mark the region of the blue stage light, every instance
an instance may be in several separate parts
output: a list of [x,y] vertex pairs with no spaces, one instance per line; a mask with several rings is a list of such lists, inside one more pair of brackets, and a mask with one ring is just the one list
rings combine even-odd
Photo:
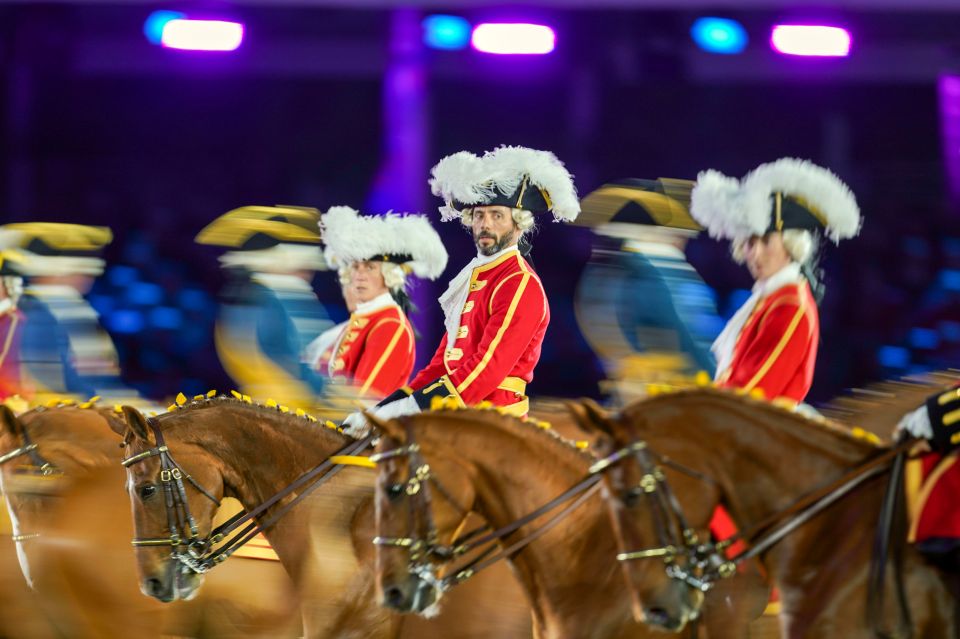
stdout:
[[430,15],[423,19],[422,23],[424,44],[431,48],[447,50],[456,50],[466,48],[470,42],[471,28],[469,21],[459,16],[443,15]]
[[151,13],[144,22],[143,30],[147,40],[153,44],[160,45],[164,28],[170,21],[184,18],[186,15],[180,12],[165,10],[159,10]]
[[908,341],[911,347],[918,349],[931,350],[935,349],[939,346],[940,340],[939,334],[934,329],[915,327],[910,330],[908,334]]
[[143,330],[145,325],[145,319],[143,315],[140,311],[128,309],[118,310],[106,316],[106,325],[109,330],[115,333],[122,334],[128,334],[137,333]]
[[910,363],[910,352],[905,348],[893,346],[883,346],[878,349],[877,354],[877,359],[881,366],[894,369],[905,369]]
[[730,19],[710,17],[696,19],[691,29],[691,36],[698,46],[705,51],[718,54],[739,54],[747,47],[748,37],[745,29],[739,22]]

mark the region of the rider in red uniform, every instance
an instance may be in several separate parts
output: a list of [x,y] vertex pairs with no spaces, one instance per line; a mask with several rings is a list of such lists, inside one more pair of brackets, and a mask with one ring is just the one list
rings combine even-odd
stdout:
[[[717,359],[715,379],[719,386],[762,393],[767,399],[784,398],[796,404],[802,403],[812,383],[819,339],[818,301],[823,292],[814,273],[816,245],[820,233],[836,241],[854,236],[859,232],[861,217],[852,191],[833,173],[810,162],[785,158],[758,167],[740,181],[712,170],[700,173],[691,197],[691,215],[715,237],[732,240],[734,260],[746,263],[755,282],[751,296],[729,321],[711,348]],[[721,539],[733,534],[736,528],[723,508],[718,508],[710,528]]]
[[361,395],[381,399],[408,381],[415,359],[414,331],[407,317],[409,302],[405,289],[410,275],[434,279],[444,271],[448,256],[438,235],[425,216],[408,215],[361,216],[350,207],[332,207],[320,220],[327,262],[338,270],[342,284],[350,286],[356,298],[356,307],[343,329],[318,356],[317,369],[331,376],[345,378],[358,388]]
[[717,359],[716,382],[721,386],[762,392],[768,399],[783,398],[802,403],[812,383],[819,338],[817,303],[822,291],[813,271],[817,239],[822,232],[835,241],[856,235],[860,226],[860,213],[851,190],[831,172],[809,162],[786,158],[759,167],[738,181],[711,170],[701,173],[692,194],[691,213],[714,237],[732,240],[734,260],[746,263],[755,282],[750,298],[733,316],[712,347]]
[[[457,219],[470,228],[478,254],[455,276],[439,300],[445,316],[445,332],[430,363],[416,375],[408,387],[400,388],[381,403],[374,413],[382,418],[428,410],[436,397],[467,407],[486,401],[520,417],[528,412],[527,385],[532,380],[551,313],[541,281],[525,257],[529,244],[523,234],[534,226],[534,214],[551,212],[556,221],[573,221],[581,210],[571,176],[553,153],[506,145],[479,157],[465,151],[446,157],[432,169],[432,192],[445,200],[441,212],[444,221]],[[345,423],[357,434],[366,426],[361,414],[354,414]]]

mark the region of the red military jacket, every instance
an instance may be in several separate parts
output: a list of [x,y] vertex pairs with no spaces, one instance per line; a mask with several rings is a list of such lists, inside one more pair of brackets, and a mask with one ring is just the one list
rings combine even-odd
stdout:
[[784,396],[798,403],[803,401],[812,383],[819,341],[819,323],[817,307],[807,282],[785,284],[759,302],[739,334],[730,365],[717,381],[720,386],[749,390],[760,389],[768,400]]
[[331,376],[345,377],[360,387],[361,394],[382,398],[398,387],[406,383],[412,371],[415,359],[415,342],[411,324],[399,306],[392,304],[367,313],[355,312],[351,316],[340,338],[320,356],[317,369],[329,372]]
[[492,262],[475,268],[471,275],[468,295],[461,312],[460,326],[453,344],[448,344],[448,335],[444,335],[436,352],[429,364],[416,375],[410,386],[420,407],[429,408],[432,397],[453,397],[460,405],[469,406],[488,401],[497,406],[506,407],[511,414],[524,415],[528,410],[528,402],[525,394],[526,384],[532,381],[534,369],[540,357],[543,339],[550,319],[549,307],[541,281],[517,250],[511,250]]
[[24,394],[20,372],[20,342],[24,320],[23,314],[15,308],[11,308],[4,312],[0,313],[0,400],[15,395]]

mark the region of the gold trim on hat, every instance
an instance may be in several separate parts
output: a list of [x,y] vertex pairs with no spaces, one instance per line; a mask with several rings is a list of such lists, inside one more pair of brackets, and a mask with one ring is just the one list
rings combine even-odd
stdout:
[[782,232],[783,228],[782,209],[782,203],[783,195],[780,191],[775,194],[775,227],[778,232]]
[[524,176],[521,183],[519,196],[516,203],[515,208],[523,209],[522,205],[522,201],[528,184],[529,176]]
[[111,230],[106,227],[84,225],[68,223],[29,222],[25,223],[15,223],[4,225],[3,229],[20,233],[30,239],[40,239],[50,247],[61,250],[71,250],[90,251],[99,249],[111,242],[113,238]]

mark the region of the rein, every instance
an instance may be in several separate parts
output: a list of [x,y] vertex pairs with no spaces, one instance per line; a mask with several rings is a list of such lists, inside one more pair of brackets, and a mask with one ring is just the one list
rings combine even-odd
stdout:
[[21,435],[24,445],[10,451],[0,456],[0,465],[5,464],[17,458],[25,455],[30,457],[37,474],[48,476],[62,472],[54,465],[43,458],[38,451],[38,445],[33,442],[25,426],[21,430]]
[[[171,558],[197,573],[204,573],[225,560],[261,532],[274,524],[313,490],[323,484],[342,469],[343,465],[332,460],[334,456],[353,456],[367,447],[372,437],[351,442],[316,466],[248,512],[239,513],[211,531],[207,537],[200,539],[198,527],[190,512],[183,479],[187,480],[195,489],[218,506],[220,502],[212,494],[197,483],[173,458],[164,440],[162,431],[154,419],[147,421],[153,431],[157,446],[126,458],[120,463],[126,468],[155,456],[160,457],[160,481],[164,490],[169,536],[158,538],[134,538],[131,543],[134,547],[172,546]],[[262,523],[253,520],[295,491],[302,488],[302,492],[281,507]],[[212,547],[242,526],[241,530],[216,549]]]
[[[46,459],[39,453],[37,444],[33,442],[25,425],[21,430],[21,435],[24,445],[14,449],[0,456],[0,466],[23,456],[28,456],[32,462],[33,474],[42,477],[50,477],[61,473],[60,469]],[[40,537],[41,533],[21,533],[10,536],[15,543],[20,543]]]
[[[449,501],[454,502],[432,474],[421,454],[419,445],[414,441],[412,425],[407,425],[407,445],[370,456],[375,463],[400,457],[409,457],[411,470],[405,483],[397,485],[410,500],[410,509],[413,514],[411,530],[406,537],[374,537],[373,544],[380,546],[407,548],[410,554],[410,571],[442,592],[462,583],[479,572],[502,560],[509,558],[545,534],[591,497],[599,487],[601,476],[592,472],[570,488],[540,507],[500,528],[478,537],[488,526],[481,527],[455,539],[448,545],[439,544],[437,531],[433,522],[429,487],[432,483]],[[457,558],[486,546],[476,557],[452,570],[450,575],[440,578],[435,576],[429,563],[421,562],[426,556],[433,556],[444,562],[451,562]],[[495,554],[500,542],[520,529],[563,505],[547,521]],[[418,518],[425,522],[427,529],[420,531],[415,530]]]
[[[895,457],[911,448],[912,442],[899,445],[856,467],[836,480],[798,499],[788,507],[771,515],[750,527],[719,543],[718,548],[723,549],[740,539],[752,544],[750,548],[739,553],[730,560],[736,563],[740,563],[765,552],[799,527],[859,486],[871,478],[887,472]],[[783,520],[787,520],[778,527],[771,530],[774,525]]]
[[666,574],[671,578],[682,581],[692,588],[705,592],[713,586],[713,580],[705,577],[713,572],[725,577],[733,574],[735,568],[718,550],[713,544],[701,544],[695,530],[689,526],[679,503],[660,466],[667,466],[698,480],[715,483],[712,479],[652,451],[644,441],[636,441],[614,452],[591,467],[591,472],[602,472],[633,456],[642,472],[638,485],[627,490],[624,496],[630,500],[641,495],[647,503],[653,520],[659,546],[643,550],[619,552],[617,556],[618,561],[659,558],[664,561]]
[[[753,525],[718,543],[698,544],[695,533],[687,527],[681,509],[660,469],[651,463],[651,458],[669,461],[649,451],[645,442],[636,441],[595,464],[594,468],[608,468],[633,454],[643,473],[639,486],[629,492],[656,493],[661,485],[666,497],[655,503],[653,511],[661,543],[666,536],[660,520],[663,501],[667,504],[682,529],[683,543],[676,545],[668,543],[656,548],[618,554],[620,561],[661,557],[666,561],[666,574],[704,592],[719,580],[736,574],[736,566],[767,551],[801,526],[869,480],[892,470],[896,478],[902,473],[903,459],[916,442],[903,442],[854,468],[837,479],[800,497],[787,507],[770,515]],[[883,577],[882,566],[886,564],[887,534],[896,505],[885,503],[882,509],[877,546],[883,550],[874,553],[870,588],[868,592],[869,607],[875,612],[882,607]],[[909,630],[910,617],[899,573],[899,562],[895,560],[897,571],[897,602],[900,612],[900,630],[907,628],[908,633],[895,636],[911,636]],[[879,628],[882,614],[871,614],[868,621],[877,637],[886,638],[892,636]],[[716,483],[713,479],[671,461],[669,466],[693,477]],[[728,559],[723,552],[740,539],[750,546]],[[679,555],[686,556],[693,570],[676,567],[675,558]],[[884,502],[892,500],[896,486],[892,485]]]

